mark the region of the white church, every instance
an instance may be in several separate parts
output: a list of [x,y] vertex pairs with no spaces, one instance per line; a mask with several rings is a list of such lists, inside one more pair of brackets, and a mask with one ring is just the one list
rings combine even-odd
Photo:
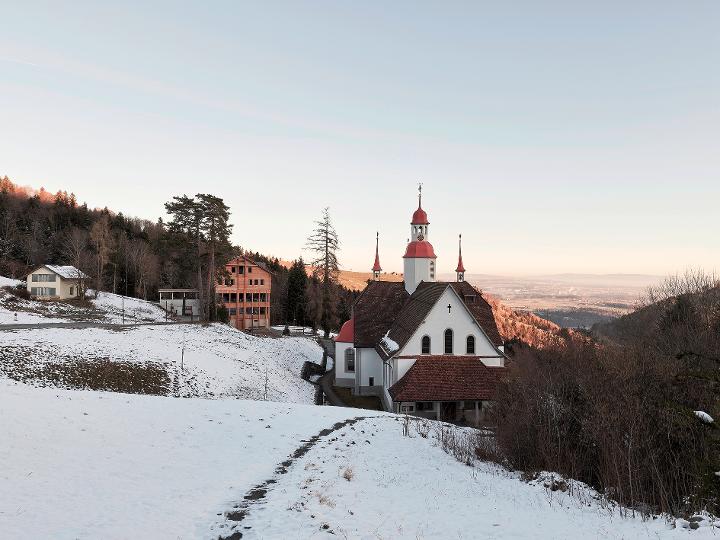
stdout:
[[429,222],[427,214],[422,208],[421,191],[418,197],[418,207],[411,219],[411,237],[404,256],[404,282],[380,281],[379,243],[377,239],[373,278],[353,305],[351,319],[344,323],[335,341],[335,382],[337,386],[351,388],[355,395],[378,395],[386,410],[471,425],[482,425],[486,410],[493,399],[498,379],[505,367],[504,347],[490,306],[479,291],[464,280],[465,271],[460,243],[455,282],[436,281],[436,256],[429,238]]

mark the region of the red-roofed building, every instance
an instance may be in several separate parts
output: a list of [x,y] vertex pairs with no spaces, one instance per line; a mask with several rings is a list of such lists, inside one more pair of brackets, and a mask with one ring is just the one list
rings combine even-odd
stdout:
[[403,283],[380,281],[379,243],[377,239],[372,279],[353,305],[352,318],[343,325],[335,343],[335,385],[352,388],[354,394],[378,395],[387,410],[457,422],[479,425],[483,423],[485,410],[494,398],[499,376],[504,372],[505,359],[503,343],[494,320],[492,309],[479,291],[465,281],[461,244],[458,249],[457,280],[453,282],[437,282],[436,277],[436,254],[428,239],[429,221],[419,194],[417,209],[411,219],[411,235],[403,260],[405,270]]

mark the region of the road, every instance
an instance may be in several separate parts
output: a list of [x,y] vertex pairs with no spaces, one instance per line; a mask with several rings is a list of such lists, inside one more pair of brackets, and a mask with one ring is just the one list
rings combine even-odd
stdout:
[[140,326],[159,326],[189,324],[199,324],[188,322],[151,322],[137,323],[131,324],[129,323],[123,324],[87,321],[78,321],[74,322],[66,322],[26,324],[0,324],[0,331],[6,331],[30,329],[60,328],[79,329],[91,328],[112,329],[119,329],[130,328]]

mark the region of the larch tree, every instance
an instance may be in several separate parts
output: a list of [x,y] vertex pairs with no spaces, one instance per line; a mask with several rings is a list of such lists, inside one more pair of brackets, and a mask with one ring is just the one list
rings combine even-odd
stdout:
[[63,253],[65,257],[78,271],[76,277],[77,297],[81,299],[85,298],[85,281],[82,277],[82,269],[86,267],[86,263],[88,256],[88,232],[79,228],[72,228],[66,236],[63,248]]
[[95,268],[96,275],[95,296],[103,287],[103,280],[104,270],[107,263],[114,244],[114,240],[111,232],[108,215],[104,215],[101,219],[93,223],[90,230],[90,240],[95,252],[96,263]]
[[332,328],[336,321],[336,305],[333,300],[338,281],[339,269],[337,254],[340,244],[338,236],[333,226],[328,207],[323,210],[320,220],[315,221],[315,228],[307,240],[306,248],[314,254],[314,258],[311,263],[313,270],[313,274],[319,281],[321,285],[321,295],[319,319],[325,338],[329,337]]

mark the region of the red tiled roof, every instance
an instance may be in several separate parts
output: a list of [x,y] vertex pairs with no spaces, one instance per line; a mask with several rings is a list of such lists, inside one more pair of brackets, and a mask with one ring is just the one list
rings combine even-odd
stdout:
[[380,265],[379,256],[378,252],[376,251],[375,261],[372,270],[374,272],[380,272],[382,269]]
[[428,218],[426,212],[419,206],[417,210],[413,214],[412,218],[411,225],[425,225],[429,224]]
[[462,256],[460,253],[459,258],[458,265],[455,271],[459,273],[463,272],[464,273],[465,272],[465,268],[463,264]]
[[403,258],[436,258],[433,247],[428,241],[412,241],[407,246],[406,252]]
[[475,356],[419,356],[414,364],[401,379],[388,389],[393,401],[449,401],[472,400],[495,400],[497,384],[506,368],[485,366],[480,358]]
[[350,319],[343,324],[339,333],[335,338],[336,342],[350,343],[354,343],[354,320]]

